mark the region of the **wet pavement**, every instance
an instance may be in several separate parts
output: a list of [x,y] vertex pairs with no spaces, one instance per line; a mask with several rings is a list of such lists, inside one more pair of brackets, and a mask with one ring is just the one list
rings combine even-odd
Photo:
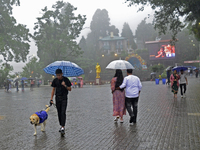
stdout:
[[5,93],[4,90],[0,90],[0,150],[8,149],[9,150],[36,149],[34,150],[46,149],[77,150],[81,149],[88,150],[104,149],[123,150],[168,150],[200,150],[200,79],[193,78],[189,78],[189,84],[187,92],[187,97],[181,99],[179,90],[178,100],[174,100],[170,88],[165,85],[157,85],[153,82],[143,82],[143,87],[139,103],[139,108],[138,121],[136,125],[129,125],[129,115],[124,116],[124,123],[114,123],[114,118],[112,115],[112,97],[109,85],[95,86],[90,86],[80,89],[73,89],[69,96],[67,112],[67,116],[66,137],[61,137],[58,131],[59,127],[56,109],[53,107],[50,109],[46,127],[46,132],[42,133],[40,130],[40,125],[37,129],[37,136],[33,136],[34,130],[29,120],[30,115],[44,108],[49,102],[51,87],[47,87],[35,88],[33,92],[26,88],[25,93],[21,92],[16,93],[14,88],[11,93]]

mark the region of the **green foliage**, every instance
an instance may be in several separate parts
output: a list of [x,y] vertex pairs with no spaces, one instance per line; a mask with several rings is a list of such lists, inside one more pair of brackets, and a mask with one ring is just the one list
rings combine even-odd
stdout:
[[22,68],[23,70],[22,74],[21,72],[21,77],[25,77],[29,78],[31,76],[33,78],[40,78],[42,73],[43,73],[42,67],[43,65],[38,60],[36,57],[34,57]]
[[[200,1],[198,0],[175,0],[177,1],[171,0],[167,0],[169,1],[163,0],[127,0],[125,1],[129,3],[129,6],[134,5],[142,5],[142,6],[139,10],[139,11],[143,11],[146,5],[150,5],[153,10],[155,10],[154,18],[155,28],[158,29],[160,34],[165,34],[168,29],[173,32],[172,33],[172,39],[175,40],[178,33],[179,32],[186,26],[190,24],[191,25],[191,29],[197,38],[200,40],[200,31],[199,33],[200,26],[199,21],[200,23]],[[184,23],[180,20],[184,17]]]
[[110,23],[110,19],[108,13],[109,12],[105,9],[101,10],[102,9],[97,9],[94,15],[93,16],[90,26],[90,28],[92,32],[93,33],[95,34],[94,37],[96,41],[97,39],[98,41],[99,37],[104,37],[108,35],[107,32],[109,29]]
[[155,41],[157,34],[152,24],[148,23],[146,23],[146,17],[145,19],[141,21],[141,23],[137,26],[135,38],[136,36],[137,40],[137,41],[141,41],[142,42],[142,46],[145,47],[145,42],[148,41]]
[[126,37],[128,41],[128,45],[133,49],[136,49],[137,47],[136,42],[135,44],[133,33],[131,29],[130,28],[129,24],[128,23],[124,23],[121,35],[122,37]]
[[119,29],[117,28],[113,25],[109,27],[109,31],[108,31],[110,34],[112,31],[114,36],[119,36]]
[[162,78],[167,78],[167,73],[165,69],[164,71],[161,75]]
[[151,66],[151,68],[150,69],[154,72],[158,72],[160,74],[164,69],[164,65],[160,64],[156,65],[158,64]]
[[13,76],[10,74],[13,70],[13,68],[10,64],[4,63],[2,65],[1,63],[0,72],[0,76],[1,74],[0,80],[0,84],[4,84],[2,83],[7,80],[8,79],[9,79]]
[[29,43],[28,45],[30,35],[28,30],[25,25],[19,24],[17,24],[15,19],[12,15],[12,6],[15,5],[20,5],[19,0],[1,0],[0,3],[0,55],[1,55],[8,61],[13,61],[18,62],[22,61],[25,62],[26,60],[26,56],[28,55],[29,51]]
[[34,39],[38,48],[38,52],[37,53],[40,60],[44,65],[45,66],[50,63],[55,61],[62,60],[69,60],[73,57],[76,57],[82,53],[76,41],[77,37],[79,37],[79,35],[85,23],[86,17],[79,14],[75,16],[74,11],[78,9],[76,8],[69,3],[64,3],[63,1],[58,1],[54,6],[53,4],[52,9],[48,10],[46,6],[42,11],[43,13],[43,17],[37,18],[37,22],[35,24],[34,31],[35,29],[34,35]]

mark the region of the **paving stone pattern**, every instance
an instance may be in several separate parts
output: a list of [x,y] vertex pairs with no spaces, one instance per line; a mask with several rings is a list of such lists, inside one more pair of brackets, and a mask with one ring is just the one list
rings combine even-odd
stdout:
[[49,103],[51,87],[46,87],[34,88],[34,92],[26,89],[24,93],[20,91],[17,93],[13,88],[11,93],[7,93],[2,90],[0,92],[0,150],[46,150],[50,149],[55,150],[109,150],[168,150],[200,150],[200,79],[193,78],[189,78],[189,84],[187,92],[187,97],[181,99],[179,91],[178,99],[174,100],[170,87],[163,85],[155,85],[155,82],[143,82],[143,87],[139,101],[139,111],[137,123],[136,125],[130,125],[128,113],[124,118],[124,123],[114,123],[114,118],[112,115],[112,97],[110,89],[110,85],[94,86],[89,86],[79,89],[74,89],[69,95],[67,114],[66,137],[61,137],[60,135],[56,109],[52,106],[49,112],[49,116],[46,127],[46,132],[44,133],[40,132],[40,127],[37,127],[37,136],[33,136],[34,130],[29,120],[30,115],[45,108],[45,105]]

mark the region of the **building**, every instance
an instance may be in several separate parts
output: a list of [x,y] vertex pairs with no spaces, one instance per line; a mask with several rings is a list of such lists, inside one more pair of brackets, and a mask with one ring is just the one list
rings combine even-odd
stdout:
[[112,52],[116,53],[114,54],[119,54],[123,51],[128,51],[126,52],[131,53],[133,51],[130,47],[129,49],[128,42],[128,40],[124,37],[114,36],[112,32],[111,31],[111,35],[106,37],[102,38],[99,39],[99,48],[102,53],[106,54],[110,54]]

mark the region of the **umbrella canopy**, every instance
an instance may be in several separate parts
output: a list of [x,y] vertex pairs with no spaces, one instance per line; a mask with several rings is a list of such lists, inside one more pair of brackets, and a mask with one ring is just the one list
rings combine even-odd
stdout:
[[19,80],[27,80],[29,78],[23,77]]
[[150,74],[153,75],[157,73],[153,72]]
[[82,79],[82,77],[77,77],[80,79]]
[[182,70],[184,71],[189,69],[188,68],[183,66],[177,66],[173,68],[173,72],[175,70],[178,72]]
[[68,61],[56,61],[50,64],[46,67],[43,70],[47,73],[52,75],[56,75],[55,72],[57,69],[61,69],[63,73],[63,76],[68,77],[76,76],[80,76],[80,75],[84,74],[84,72],[82,68],[81,68],[76,64],[72,62]]
[[110,62],[106,68],[107,69],[122,69],[120,70],[127,69],[134,69],[134,68],[128,61],[122,60],[116,60],[111,62]]
[[14,81],[11,79],[6,79],[9,81]]
[[172,66],[168,66],[166,69],[166,71],[168,71],[172,69]]

